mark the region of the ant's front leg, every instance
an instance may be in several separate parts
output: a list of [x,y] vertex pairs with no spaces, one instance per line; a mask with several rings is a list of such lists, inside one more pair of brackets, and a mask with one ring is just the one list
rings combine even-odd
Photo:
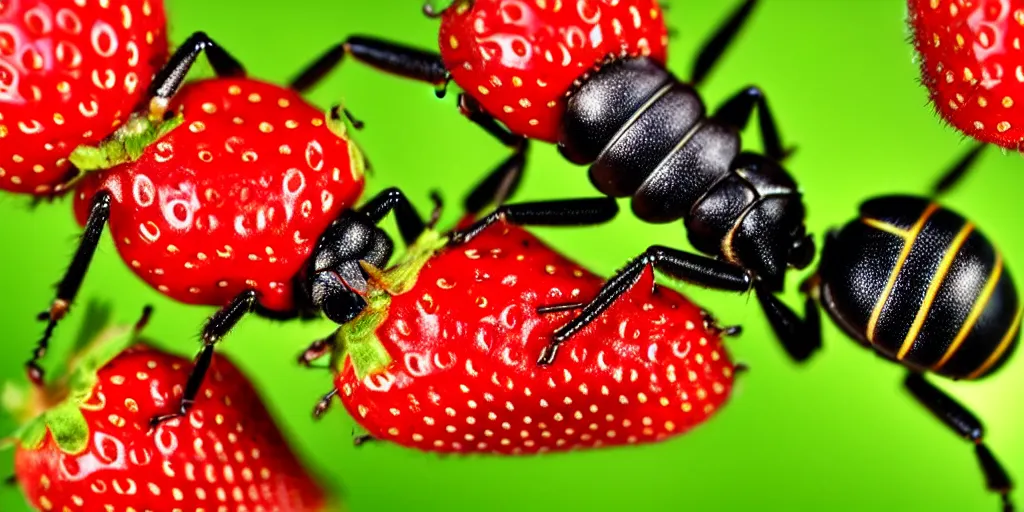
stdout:
[[512,154],[490,172],[465,199],[464,208],[466,212],[475,215],[490,205],[501,206],[518,189],[526,163],[526,158],[529,146],[529,140],[511,132],[485,111],[479,103],[466,94],[460,94],[459,99],[460,112],[468,119],[481,128],[504,146],[513,150]]
[[87,221],[77,249],[71,263],[57,287],[57,293],[48,310],[40,314],[37,318],[48,321],[44,333],[33,351],[31,359],[26,363],[28,377],[37,386],[43,386],[45,374],[39,362],[45,355],[48,349],[49,342],[58,323],[69,311],[80,289],[92,259],[98,246],[105,225],[109,219],[112,198],[108,192],[100,191],[94,196]]
[[215,345],[247,314],[251,312],[256,308],[258,299],[257,293],[252,290],[247,290],[234,298],[231,303],[218,310],[208,321],[203,330],[201,337],[203,346],[195,361],[193,368],[187,379],[183,395],[176,411],[171,413],[155,417],[150,422],[151,428],[170,419],[186,416],[193,406],[213,359]]

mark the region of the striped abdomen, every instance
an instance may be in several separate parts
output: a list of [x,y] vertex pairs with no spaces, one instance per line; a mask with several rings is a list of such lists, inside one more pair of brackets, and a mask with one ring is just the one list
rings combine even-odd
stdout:
[[952,378],[971,379],[982,377],[997,369],[1013,351],[1019,337],[1021,310],[1014,284],[1001,254],[969,220],[926,199],[903,196],[887,196],[868,201],[861,206],[861,217],[828,238],[823,254],[820,273],[823,305],[832,317],[849,333],[889,358],[915,369],[932,371]]

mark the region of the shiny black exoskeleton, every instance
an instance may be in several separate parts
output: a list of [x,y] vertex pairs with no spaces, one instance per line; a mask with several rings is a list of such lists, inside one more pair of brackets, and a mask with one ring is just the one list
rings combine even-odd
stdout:
[[[435,212],[430,223],[425,223],[399,189],[391,188],[380,193],[357,210],[347,209],[323,232],[314,249],[302,277],[303,301],[310,309],[321,312],[329,319],[339,324],[347,323],[365,309],[370,277],[364,268],[385,269],[392,256],[395,245],[389,235],[378,226],[385,216],[393,211],[403,241],[408,247],[438,218],[441,198],[434,193]],[[453,232],[449,235],[454,243],[464,243],[480,232],[483,228],[499,219],[522,225],[565,226],[593,225],[610,221],[618,212],[618,205],[609,198],[576,199],[503,205],[463,230]]]
[[323,313],[329,319],[339,324],[344,324],[357,316],[366,306],[365,296],[368,289],[367,276],[362,264],[381,269],[385,268],[394,251],[394,241],[377,225],[393,209],[403,240],[408,244],[415,240],[425,227],[422,221],[401,192],[393,187],[376,196],[359,210],[345,210],[322,234],[309,259],[303,278],[303,289],[310,307]]
[[846,333],[890,359],[917,371],[928,371],[956,379],[976,379],[989,374],[1001,366],[1017,345],[1021,310],[1017,291],[1001,254],[972,222],[928,199],[909,196],[887,196],[869,200],[860,207],[860,217],[827,237],[818,272],[821,306]]
[[574,164],[589,164],[590,181],[603,193],[613,197],[632,197],[632,211],[641,219],[654,224],[684,219],[690,241],[701,252],[712,254],[751,271],[774,291],[780,289],[787,266],[804,268],[814,256],[814,244],[803,228],[804,208],[795,182],[777,162],[783,156],[772,127],[767,150],[773,157],[750,153],[740,153],[739,127],[763,98],[758,88],[745,89],[713,117],[708,117],[702,100],[694,88],[680,81],[648,57],[614,60],[581,84],[569,97],[559,143],[559,151]]
[[[650,58],[612,55],[603,64],[581,76],[568,95],[558,148],[573,163],[590,165],[590,180],[600,192],[612,197],[631,197],[633,213],[646,222],[659,223],[684,220],[691,245],[711,257],[659,246],[650,247],[613,277],[590,304],[581,304],[579,314],[555,332],[550,349],[539,359],[542,364],[552,363],[558,345],[592,322],[639,278],[644,267],[651,265],[670,276],[707,287],[743,292],[753,289],[786,350],[795,359],[804,360],[820,345],[814,317],[803,320],[774,296],[783,289],[785,272],[790,268],[804,268],[812,261],[816,247],[804,227],[805,210],[796,183],[780,165],[786,154],[761,89],[747,86],[710,115],[693,85],[701,82],[732,41],[755,6],[755,0],[746,0],[720,27],[699,54],[689,83],[682,82]],[[367,37],[352,37],[333,48],[292,82],[296,89],[305,90],[348,55],[384,71],[437,85],[442,93],[450,77],[439,55]],[[467,209],[474,213],[493,203],[501,204],[517,186],[524,166],[528,141],[504,128],[464,93],[458,102],[463,113],[515,152],[490,174],[466,202]],[[739,135],[757,109],[765,154],[742,152]]]
[[[911,370],[904,383],[913,396],[962,437],[973,442],[989,488],[1003,495],[1004,510],[1011,510],[1009,476],[982,441],[983,425],[971,412],[924,379],[928,372],[955,379],[979,379],[999,369],[1018,346],[1022,308],[1015,285],[1003,256],[973,222],[927,198],[899,195],[872,198],[861,205],[859,217],[827,236],[816,274],[805,283],[804,290],[848,335],[882,356]],[[976,147],[957,163],[946,176],[961,176],[975,160],[983,146]],[[953,183],[945,180],[941,190]]]

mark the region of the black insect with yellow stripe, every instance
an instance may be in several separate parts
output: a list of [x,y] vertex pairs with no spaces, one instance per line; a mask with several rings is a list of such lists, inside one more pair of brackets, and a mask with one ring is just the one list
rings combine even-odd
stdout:
[[[887,196],[870,199],[860,206],[860,216],[826,237],[817,273],[805,283],[804,289],[850,337],[910,370],[904,384],[914,397],[960,435],[973,443],[989,488],[1003,496],[1004,510],[1013,510],[1008,494],[1011,487],[1009,476],[982,441],[983,425],[971,412],[926,380],[923,374],[932,373],[954,379],[978,379],[991,374],[1004,364],[1018,344],[1022,310],[1013,280],[1001,253],[971,221],[929,199],[910,196]],[[956,164],[939,184],[940,190],[948,187],[971,166],[984,146],[977,146]]]

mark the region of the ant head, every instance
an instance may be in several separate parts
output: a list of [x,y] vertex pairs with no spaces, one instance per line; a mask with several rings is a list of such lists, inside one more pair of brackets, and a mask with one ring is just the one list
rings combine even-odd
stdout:
[[807,267],[813,259],[815,252],[814,240],[806,234],[803,222],[803,207],[798,196],[781,196],[761,200],[744,218],[732,241],[733,256],[772,290],[782,290],[785,273],[790,267],[799,269]]
[[338,324],[344,324],[358,316],[365,308],[367,303],[364,297],[367,291],[367,284],[361,268],[354,261],[355,265],[346,264],[335,270],[329,270],[316,273],[309,281],[308,285],[312,301],[323,313],[326,317]]
[[807,234],[805,226],[805,210],[800,193],[792,179],[778,163],[756,154],[741,153],[734,162],[736,172],[745,182],[744,188],[752,186],[759,196],[731,229],[728,241],[732,261],[749,270],[772,291],[782,290],[785,273],[789,268],[805,269],[814,258],[816,248],[812,237]]
[[329,226],[319,240],[306,270],[306,288],[310,301],[332,321],[342,324],[351,320],[364,310],[367,304],[365,297],[368,292],[367,276],[359,262],[363,261],[378,268],[384,268],[393,251],[393,244],[389,236],[374,224],[372,220],[364,214],[353,210],[347,210]]

